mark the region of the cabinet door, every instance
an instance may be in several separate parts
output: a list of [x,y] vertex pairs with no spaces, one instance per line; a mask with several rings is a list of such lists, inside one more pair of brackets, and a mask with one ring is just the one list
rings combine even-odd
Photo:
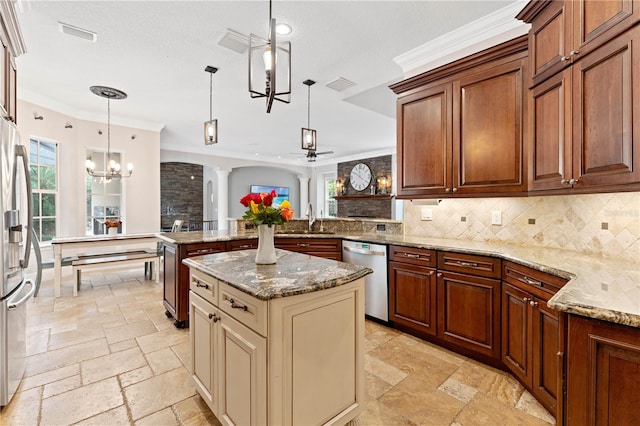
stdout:
[[595,48],[640,20],[640,5],[637,0],[598,1],[590,0],[573,0],[573,50],[577,50],[579,55]]
[[558,379],[560,340],[558,312],[548,307],[545,300],[533,298],[532,303],[532,345],[533,353],[532,392],[552,414],[555,414],[557,399],[561,391],[561,385]]
[[164,305],[168,313],[175,317],[176,315],[177,280],[177,272],[179,267],[176,252],[176,248],[165,243],[164,246],[164,256],[163,279],[163,289]]
[[217,328],[215,323],[220,315],[219,310],[196,294],[191,292],[190,299],[190,332],[191,354],[191,373],[197,390],[215,415],[218,415],[218,390],[216,369],[218,353],[217,348]]
[[531,73],[535,85],[541,82],[546,78],[556,73],[570,64],[569,58],[573,43],[571,30],[572,26],[572,9],[570,1],[554,1],[549,3],[544,10],[533,20],[531,29],[529,33],[529,50]]
[[569,69],[555,75],[531,90],[532,100],[531,114],[532,124],[532,148],[529,155],[529,190],[540,190],[560,188],[568,188],[568,185],[562,183],[572,177],[571,120],[571,70]]
[[452,191],[460,194],[526,191],[526,177],[524,173],[524,138],[523,131],[524,105],[523,72],[525,60],[516,60],[464,78],[454,83],[453,114],[454,119],[453,138],[453,167],[454,179]]
[[446,341],[471,350],[479,354],[486,355],[496,360],[500,360],[500,281],[449,272],[439,272],[437,284],[438,312],[438,337]]
[[529,305],[530,295],[504,282],[503,281],[502,300],[502,359],[507,368],[515,375],[519,377],[524,383],[530,386],[532,370],[531,365],[531,324],[529,316]]
[[640,394],[640,329],[569,315],[567,358],[567,384],[566,407],[568,425],[640,425],[640,402],[638,398]]
[[632,183],[640,181],[640,115],[639,108],[634,108],[634,99],[637,106],[640,97],[640,27],[636,27],[573,64],[573,141],[574,165],[573,178],[579,180],[577,185],[594,186]]
[[218,366],[219,406],[218,418],[222,424],[247,426],[254,425],[265,425],[267,418],[267,371],[266,338],[262,337],[237,321],[227,314],[218,322],[219,326],[218,354],[219,362]]
[[435,270],[414,265],[395,262],[389,262],[389,308],[390,318],[393,322],[430,335],[436,335],[436,283]]
[[448,83],[434,87],[398,99],[397,124],[397,150],[399,178],[398,191],[399,196],[434,194],[441,194],[452,187],[451,155],[452,149],[452,111],[451,84]]

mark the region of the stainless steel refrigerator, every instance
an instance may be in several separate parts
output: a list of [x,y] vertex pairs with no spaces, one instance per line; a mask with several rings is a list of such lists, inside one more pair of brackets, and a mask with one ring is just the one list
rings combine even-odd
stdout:
[[0,213],[0,225],[2,242],[0,246],[0,271],[2,279],[0,286],[0,406],[7,405],[16,391],[24,375],[26,350],[26,302],[31,299],[35,291],[34,283],[26,277],[31,246],[32,206],[31,186],[28,163],[28,154],[26,148],[20,144],[18,132],[14,123],[0,118]]

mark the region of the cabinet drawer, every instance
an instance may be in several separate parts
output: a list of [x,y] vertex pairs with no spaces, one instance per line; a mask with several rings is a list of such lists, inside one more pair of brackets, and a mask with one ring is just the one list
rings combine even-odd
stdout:
[[230,286],[224,283],[220,283],[219,292],[219,308],[246,326],[263,336],[267,337],[267,301],[257,299]]
[[395,246],[391,245],[389,251],[390,260],[400,262],[418,265],[420,266],[435,267],[437,258],[435,250],[431,250],[400,246]]
[[258,245],[258,239],[246,239],[244,240],[238,240],[228,241],[226,244],[226,250],[229,251],[241,250],[250,249],[256,249]]
[[218,300],[218,281],[214,278],[204,274],[192,270],[190,274],[190,290],[197,294],[210,303],[216,305]]
[[277,237],[275,239],[275,246],[281,249],[305,253],[310,252],[330,251],[335,252],[341,252],[341,240],[337,239],[327,239],[305,238],[297,239]]
[[225,250],[225,242],[214,242],[212,243],[208,243],[190,244],[182,248],[184,249],[182,258],[184,258],[203,255],[224,252]]
[[562,278],[539,271],[520,265],[510,262],[505,261],[503,267],[503,280],[521,289],[535,293],[539,296],[544,297],[535,290],[540,290],[548,294],[553,295],[566,284],[567,280]]
[[438,251],[438,269],[491,278],[501,278],[501,260],[496,258],[467,254]]

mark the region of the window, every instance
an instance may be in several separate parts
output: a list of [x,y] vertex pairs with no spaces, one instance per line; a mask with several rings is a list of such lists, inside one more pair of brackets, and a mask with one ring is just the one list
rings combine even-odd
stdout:
[[[121,179],[115,179],[109,180],[99,177],[92,177],[86,173],[86,215],[87,219],[86,226],[86,231],[87,235],[99,235],[106,234],[107,230],[103,223],[107,220],[114,221],[122,220],[122,190]],[[96,165],[96,171],[105,171],[107,166],[106,152],[101,152],[88,150],[87,155]],[[121,162],[121,154],[117,153],[111,152],[111,158],[117,162]],[[122,233],[122,223],[118,228],[118,233]]]
[[324,182],[325,180],[324,189],[325,199],[324,206],[327,213],[327,217],[337,217],[337,201],[333,198],[336,194],[336,185],[335,187],[336,177],[334,176],[325,176]]
[[57,143],[53,142],[47,142],[35,139],[30,139],[30,169],[32,193],[33,211],[33,227],[40,241],[50,241],[56,236],[56,218],[57,180],[57,165],[58,161],[57,154]]

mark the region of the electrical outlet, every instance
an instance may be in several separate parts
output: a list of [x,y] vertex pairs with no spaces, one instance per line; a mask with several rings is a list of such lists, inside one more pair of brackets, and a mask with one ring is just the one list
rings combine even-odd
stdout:
[[491,216],[491,224],[494,225],[502,225],[502,216],[501,211],[497,210],[498,211],[492,211]]
[[426,208],[422,208],[421,211],[421,220],[426,221],[431,221],[432,219],[432,209]]

